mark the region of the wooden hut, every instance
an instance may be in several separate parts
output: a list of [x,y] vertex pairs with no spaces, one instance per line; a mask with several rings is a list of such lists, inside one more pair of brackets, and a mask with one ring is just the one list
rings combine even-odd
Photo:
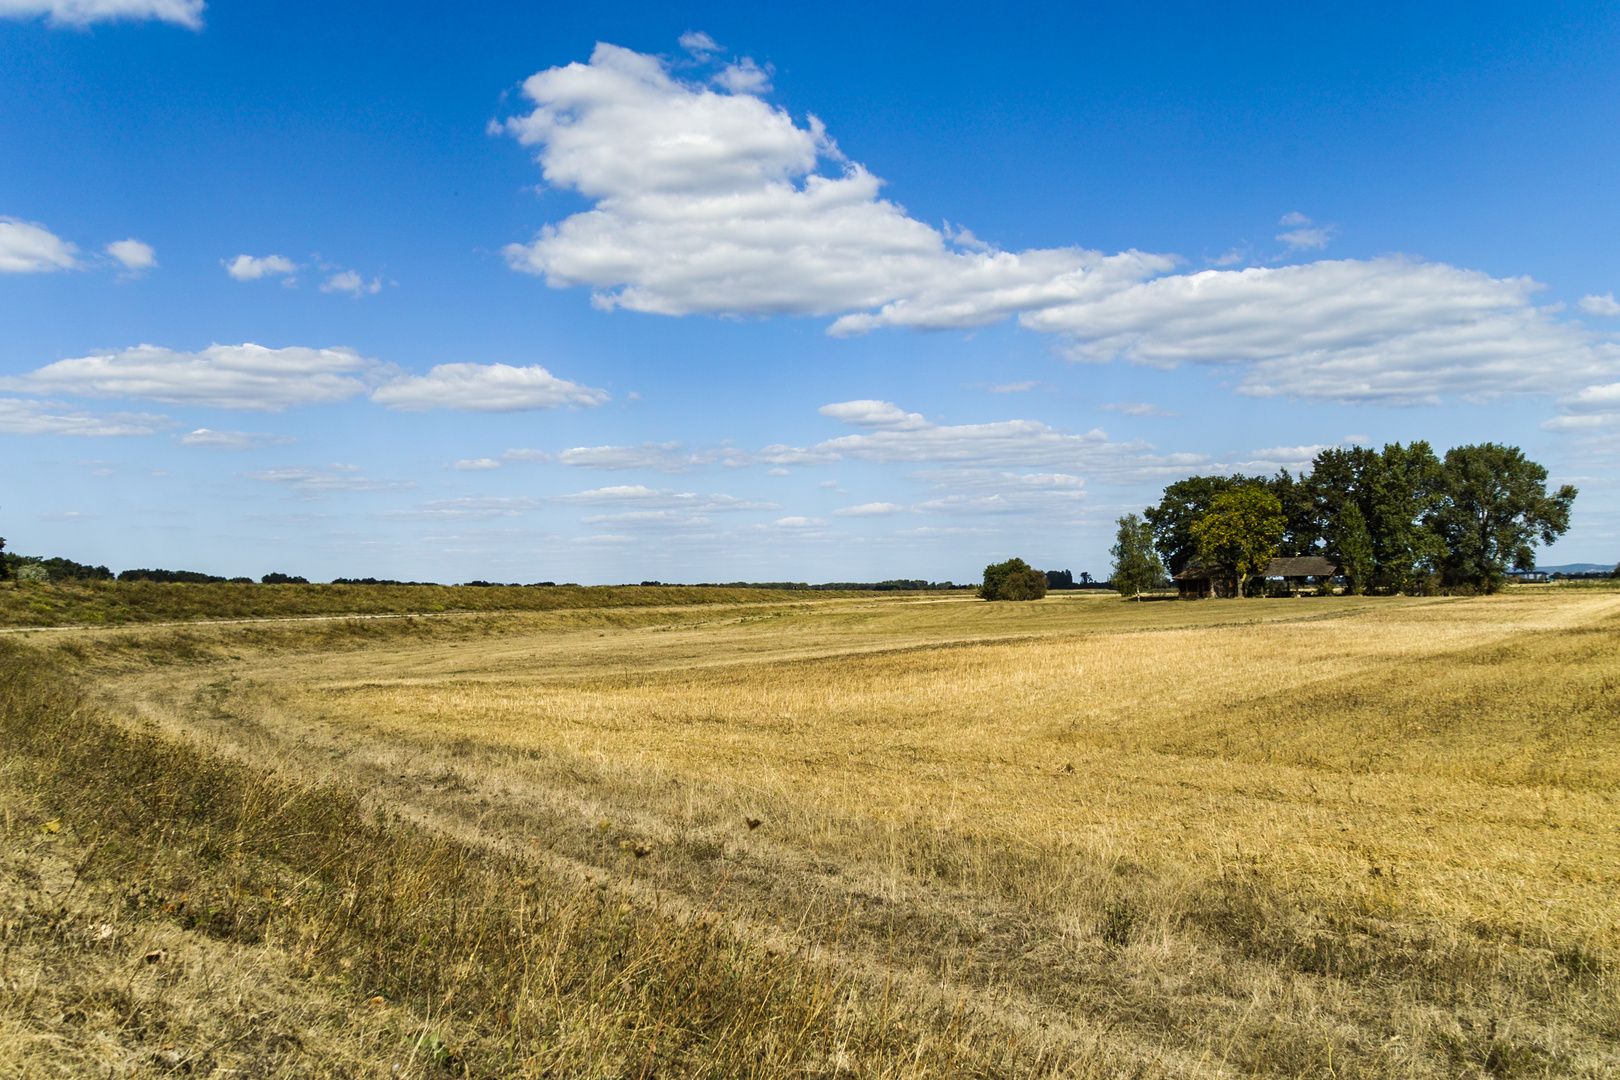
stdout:
[[[1319,581],[1330,579],[1338,573],[1338,566],[1329,560],[1320,556],[1273,558],[1259,576],[1270,579],[1284,579],[1292,593],[1308,586],[1313,578]],[[1174,576],[1180,598],[1197,599],[1215,597],[1226,598],[1232,595],[1231,576],[1223,570],[1212,569],[1195,562]]]

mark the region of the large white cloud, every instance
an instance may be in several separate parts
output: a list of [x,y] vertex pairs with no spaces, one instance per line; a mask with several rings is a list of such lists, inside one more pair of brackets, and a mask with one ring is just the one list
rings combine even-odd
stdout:
[[35,273],[75,268],[77,246],[56,236],[43,226],[9,217],[0,217],[0,273]]
[[1532,304],[1539,286],[1528,278],[1502,279],[1445,265],[1392,257],[1168,276],[1133,286],[1101,300],[1024,314],[1023,325],[1073,337],[1072,356],[1101,361],[1117,357],[1165,369],[1188,363],[1240,365],[1245,370],[1237,388],[1245,394],[1391,403],[1428,403],[1448,394],[1557,393],[1620,373],[1620,349],[1574,323],[1563,322]]
[[[937,329],[979,326],[1017,315],[1026,328],[1059,335],[1075,360],[1124,360],[1162,367],[1195,364],[1234,366],[1239,390],[1250,395],[1396,404],[1523,393],[1562,393],[1620,377],[1620,353],[1610,341],[1533,304],[1536,283],[1397,257],[1175,275],[1176,257],[1132,251],[1109,255],[1075,246],[1007,252],[980,245],[966,230],[930,227],[879,195],[880,180],[843,156],[813,115],[802,125],[752,92],[759,79],[716,78],[723,88],[677,79],[662,60],[603,43],[589,61],[541,71],[523,84],[534,111],[506,122],[503,129],[534,149],[547,182],[594,199],[593,208],[548,226],[532,241],[505,249],[513,267],[545,276],[554,287],[590,286],[598,305],[667,314],[835,314],[829,333],[854,335],[890,325]],[[1279,239],[1296,252],[1324,247],[1334,229],[1292,212]],[[1620,306],[1589,297],[1582,310],[1605,315]]]
[[148,435],[176,426],[170,418],[161,415],[124,413],[94,414],[63,407],[54,403],[7,398],[0,398],[0,432],[31,435],[56,434],[103,437],[108,436]]
[[0,18],[28,18],[47,16],[51,24],[83,28],[94,23],[123,20],[134,21],[162,21],[192,29],[202,29],[202,13],[206,6],[203,0],[0,0]]
[[128,397],[174,404],[275,412],[291,406],[341,401],[367,389],[370,382],[389,369],[346,348],[269,348],[246,342],[240,345],[214,345],[194,353],[148,345],[54,362],[29,374],[0,379],[0,388],[37,393],[63,393],[91,397]]
[[556,407],[563,405],[597,406],[609,400],[608,392],[558,378],[539,365],[520,367],[503,364],[454,363],[435,366],[426,376],[406,376],[385,384],[372,393],[372,400],[391,408],[412,411],[440,408],[479,412],[512,412]]
[[[576,63],[538,73],[523,84],[535,110],[504,125],[525,145],[535,146],[546,181],[596,199],[595,208],[548,227],[530,243],[505,249],[514,268],[544,275],[553,287],[592,286],[598,305],[660,313],[817,314],[868,311],[835,323],[836,333],[857,332],[880,325],[977,326],[1041,305],[1082,299],[1171,267],[1170,259],[1133,252],[1114,256],[1072,248],[1014,253],[960,249],[942,231],[908,217],[902,208],[877,196],[882,183],[858,164],[845,162],[814,116],[803,127],[747,90],[749,79],[729,78],[730,94],[674,79],[660,59],[602,43],[587,64]],[[838,168],[835,177],[816,172],[823,160]]]

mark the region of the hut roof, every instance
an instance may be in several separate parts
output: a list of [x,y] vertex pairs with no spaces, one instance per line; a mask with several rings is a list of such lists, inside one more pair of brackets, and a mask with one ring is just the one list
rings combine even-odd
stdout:
[[1338,566],[1322,556],[1305,556],[1303,557],[1277,558],[1271,560],[1265,572],[1266,577],[1303,577],[1307,576],[1330,577],[1338,573]]
[[[1332,577],[1340,571],[1336,564],[1321,556],[1305,556],[1272,559],[1264,572],[1264,577]],[[1200,564],[1194,563],[1173,576],[1175,580],[1194,580],[1211,577],[1218,572]]]

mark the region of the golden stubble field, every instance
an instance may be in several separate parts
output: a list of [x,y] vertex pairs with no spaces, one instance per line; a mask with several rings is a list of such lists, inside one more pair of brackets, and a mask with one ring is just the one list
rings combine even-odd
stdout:
[[1236,1071],[1285,1075],[1609,1075],[1620,1030],[1614,962],[1620,938],[1620,591],[1525,589],[1484,599],[1313,599],[1127,603],[1108,595],[1056,595],[1033,605],[890,597],[675,609],[491,616],[337,639],[286,629],[255,634],[215,629],[187,639],[193,661],[152,667],[132,646],[86,653],[102,701],[231,753],[369,786],[378,801],[443,828],[529,852],[631,897],[724,917],[771,948],[841,955],[890,993],[954,1000],[1025,1033],[1031,1043],[1111,1039],[1127,1061],[1159,1061],[1171,1074]]

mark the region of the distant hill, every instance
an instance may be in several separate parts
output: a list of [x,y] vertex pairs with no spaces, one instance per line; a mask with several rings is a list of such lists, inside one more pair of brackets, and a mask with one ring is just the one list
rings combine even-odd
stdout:
[[1535,570],[1549,574],[1554,573],[1575,574],[1597,572],[1608,572],[1614,569],[1614,564],[1574,563],[1550,566],[1537,566]]

